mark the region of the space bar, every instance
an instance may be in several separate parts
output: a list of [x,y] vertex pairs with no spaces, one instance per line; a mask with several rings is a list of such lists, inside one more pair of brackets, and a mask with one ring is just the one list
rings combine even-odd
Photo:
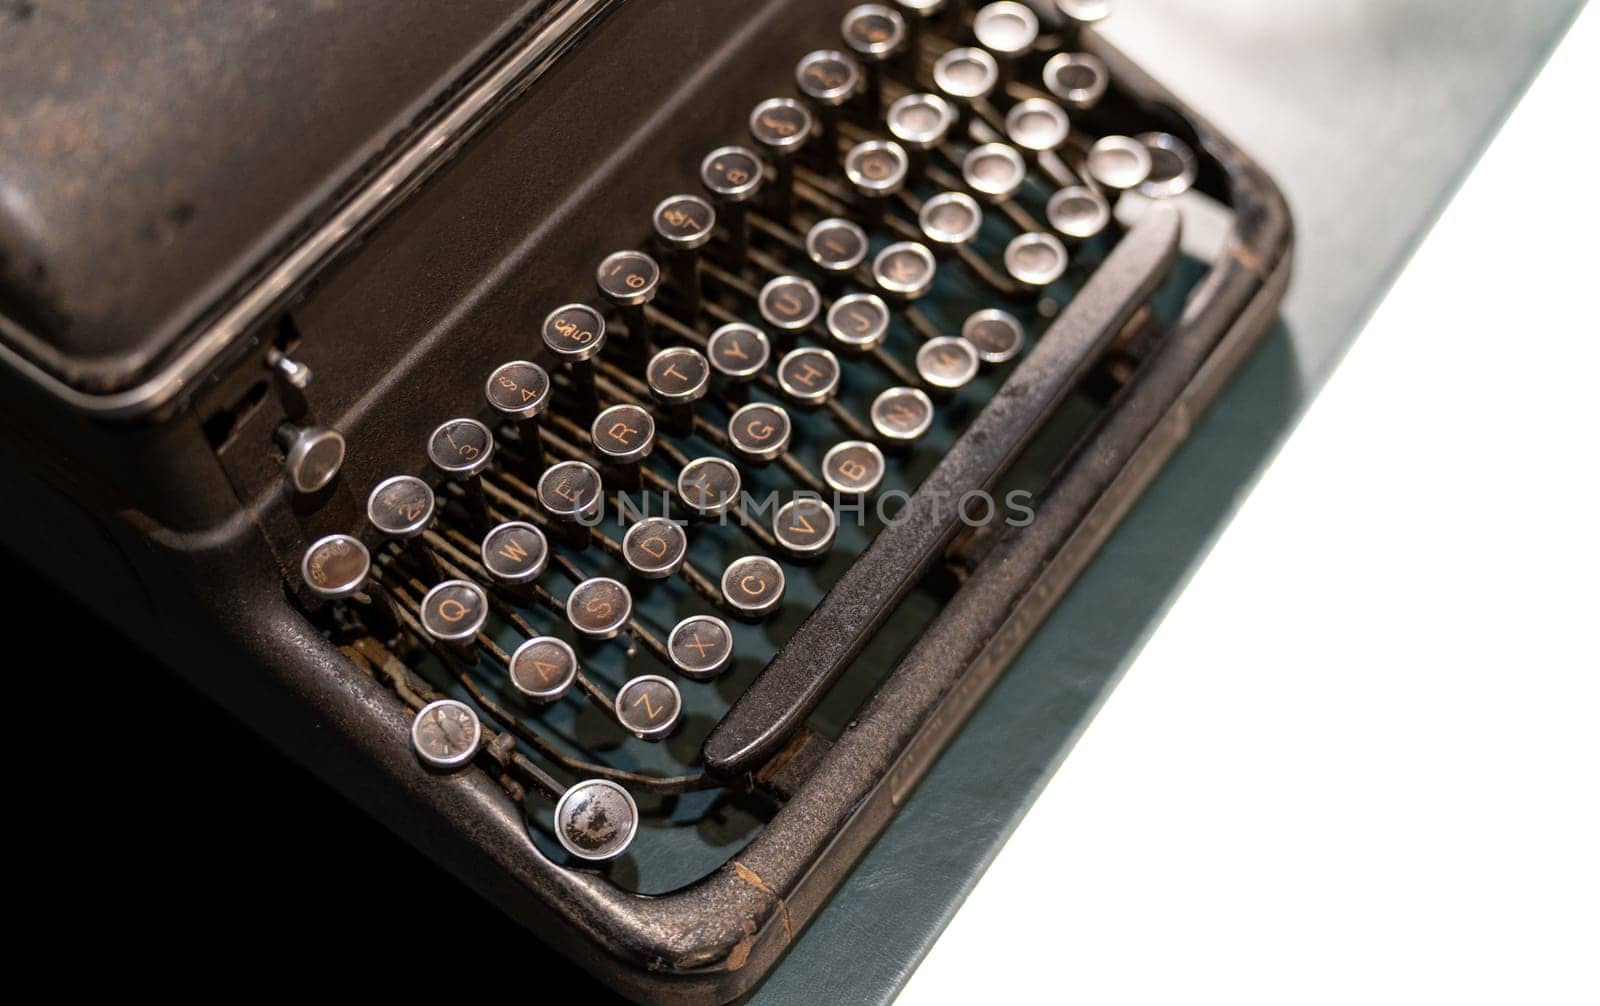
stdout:
[[1173,208],[1153,203],[1105,260],[904,506],[837,582],[709,735],[702,748],[706,770],[727,779],[756,770],[778,751],[910,588],[924,575],[962,527],[955,504],[965,493],[990,489],[1093,364],[1111,338],[1164,280],[1176,255],[1180,219]]

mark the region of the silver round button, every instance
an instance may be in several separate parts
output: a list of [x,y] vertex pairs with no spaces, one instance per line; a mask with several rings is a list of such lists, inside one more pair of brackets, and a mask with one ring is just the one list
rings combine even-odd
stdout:
[[915,300],[925,295],[931,289],[936,275],[937,263],[931,251],[921,243],[905,241],[886,245],[874,259],[872,271],[875,281],[882,290],[894,297],[906,300]]
[[1001,309],[983,309],[970,315],[963,324],[962,337],[973,345],[983,363],[996,364],[1005,362],[1015,357],[1022,349],[1024,342],[1024,333],[1021,323],[1010,313]]
[[786,331],[800,331],[809,327],[816,319],[821,309],[821,297],[814,284],[799,276],[785,275],[772,278],[758,292],[758,307],[764,320],[773,327]]
[[970,102],[987,97],[997,85],[999,77],[998,65],[991,54],[980,48],[963,47],[949,50],[936,59],[933,71],[934,82],[941,92],[959,102]]
[[787,449],[793,427],[787,412],[780,406],[764,402],[751,402],[735,411],[728,422],[727,433],[731,448],[740,456],[750,461],[764,463],[776,459]]
[[1146,147],[1151,159],[1151,167],[1148,176],[1138,187],[1140,193],[1153,198],[1168,198],[1182,194],[1192,187],[1198,175],[1198,160],[1189,145],[1177,137],[1164,132],[1147,132],[1134,137]]
[[1111,222],[1111,208],[1102,195],[1087,186],[1073,185],[1061,189],[1052,194],[1047,204],[1046,215],[1051,226],[1059,233],[1074,240],[1086,240],[1100,233]]
[[626,851],[636,832],[639,820],[638,808],[630,794],[617,783],[602,779],[592,779],[575,784],[561,796],[554,810],[554,828],[558,841],[572,856],[589,861],[604,861],[617,858]]
[[334,430],[322,427],[310,427],[298,430],[293,436],[285,453],[285,465],[291,486],[298,493],[308,495],[325,488],[339,473],[345,456],[346,444],[342,435]]
[[810,100],[822,107],[836,107],[850,100],[860,87],[860,71],[854,59],[845,53],[835,50],[815,50],[802,57],[796,68],[796,86]]
[[934,406],[927,394],[920,389],[905,387],[892,387],[879,394],[870,407],[869,414],[874,429],[887,440],[899,443],[908,443],[922,437],[931,426],[934,416]]
[[844,162],[845,175],[856,189],[871,198],[883,198],[898,192],[903,187],[909,167],[909,160],[904,149],[895,141],[869,140],[858,143],[847,152]]
[[1130,137],[1114,135],[1103,137],[1095,142],[1087,155],[1085,165],[1087,173],[1094,181],[1111,190],[1123,191],[1135,188],[1147,179],[1151,170],[1151,156],[1145,145]]
[[714,331],[708,339],[706,354],[712,366],[725,378],[741,382],[753,379],[764,369],[770,357],[770,343],[765,333],[751,325],[736,322],[723,325]]
[[1020,153],[1010,146],[1002,143],[986,143],[971,149],[963,159],[962,166],[963,178],[967,186],[980,196],[992,202],[1010,198],[1022,185],[1026,175],[1026,165]]
[[1008,273],[1018,282],[1033,288],[1042,288],[1059,279],[1068,266],[1068,256],[1065,246],[1054,235],[1043,233],[1024,233],[1009,242],[1004,253],[1004,260]]
[[658,580],[670,577],[681,567],[687,552],[687,535],[679,524],[664,517],[647,517],[631,525],[623,537],[622,550],[625,561],[634,573],[647,579]]
[[386,537],[405,540],[416,537],[432,525],[436,506],[435,494],[425,481],[413,476],[403,475],[386,479],[375,486],[369,495],[366,509],[369,522]]
[[472,708],[457,700],[443,699],[426,704],[413,719],[410,731],[412,747],[419,759],[432,768],[443,770],[457,769],[469,763],[481,744],[482,728],[478,715]]
[[588,638],[600,640],[612,639],[618,635],[631,617],[633,608],[631,594],[623,584],[609,577],[592,577],[577,584],[569,595],[565,607],[568,620],[579,633]]
[[691,460],[681,471],[676,482],[677,493],[686,506],[701,516],[710,517],[719,516],[727,512],[737,504],[741,487],[739,470],[729,460],[713,457],[702,457]]
[[893,101],[886,112],[886,122],[890,132],[906,149],[923,151],[931,149],[943,142],[956,119],[955,111],[945,99],[935,94],[923,93],[909,93]]
[[981,46],[1003,58],[1016,58],[1032,48],[1039,34],[1039,21],[1033,10],[1024,4],[1007,0],[1000,0],[980,8],[973,17],[972,32]]
[[359,592],[366,582],[371,566],[370,554],[362,542],[350,535],[334,534],[318,539],[306,550],[301,563],[302,580],[317,597],[332,600],[347,598]]
[[734,560],[725,570],[721,579],[721,587],[724,598],[730,609],[743,618],[757,618],[770,613],[781,603],[785,587],[785,580],[781,567],[768,556],[747,556]]
[[825,502],[814,496],[800,496],[781,506],[773,517],[773,535],[783,549],[790,555],[798,559],[809,559],[824,554],[834,541],[837,529],[837,518],[834,512]]
[[864,261],[869,251],[869,242],[865,231],[852,221],[840,218],[828,218],[819,221],[810,228],[806,237],[806,250],[808,258],[820,268],[831,274],[839,275],[851,272]]
[[625,682],[615,698],[615,713],[620,723],[637,737],[646,740],[659,740],[670,734],[679,721],[682,710],[682,697],[675,683],[660,675],[642,675]]
[[1046,62],[1043,74],[1043,82],[1051,94],[1072,108],[1082,110],[1092,108],[1103,97],[1109,82],[1109,71],[1099,58],[1087,53],[1059,53]]
[[558,700],[570,689],[576,679],[579,661],[572,647],[563,640],[550,636],[537,636],[522,642],[512,655],[509,666],[509,677],[514,688],[522,695],[538,703],[548,703]]
[[924,236],[934,243],[944,246],[956,246],[968,244],[977,236],[983,221],[982,209],[970,195],[960,192],[942,192],[925,201],[919,213],[919,225]]
[[919,376],[929,386],[942,391],[955,391],[968,384],[978,374],[979,360],[976,348],[962,337],[941,336],[928,341],[921,346],[916,355],[916,365]]
[[1054,102],[1041,98],[1029,98],[1015,104],[1007,114],[1005,122],[1008,139],[1017,147],[1036,152],[1055,150],[1065,142],[1071,129],[1067,114]]
[[733,653],[733,638],[731,630],[722,619],[706,615],[698,615],[683,619],[672,630],[668,639],[667,648],[674,666],[679,672],[695,680],[708,680],[717,676],[730,664]]
[[847,352],[860,353],[867,352],[881,345],[887,335],[890,316],[889,308],[879,296],[868,293],[854,293],[837,299],[829,309],[826,324],[830,335]]

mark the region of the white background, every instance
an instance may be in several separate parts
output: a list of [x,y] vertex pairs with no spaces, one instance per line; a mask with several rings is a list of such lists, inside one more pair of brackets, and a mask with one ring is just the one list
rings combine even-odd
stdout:
[[1600,159],[1600,11],[1585,12],[1088,731],[907,986],[901,1004],[1060,1001],[1079,1003],[1600,1002],[1600,500],[1595,474],[1600,453],[1600,196],[1592,175]]

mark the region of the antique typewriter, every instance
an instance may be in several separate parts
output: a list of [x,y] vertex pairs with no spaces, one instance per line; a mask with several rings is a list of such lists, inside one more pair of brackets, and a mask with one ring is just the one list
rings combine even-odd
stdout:
[[445,6],[411,1],[364,5],[8,5],[0,17],[0,354],[4,359],[7,543],[566,955],[632,999],[723,1002],[753,987],[797,936],[1237,367],[1272,317],[1287,280],[1292,228],[1278,191],[1248,157],[1096,33],[1099,0],[847,4],[820,0],[486,0]]

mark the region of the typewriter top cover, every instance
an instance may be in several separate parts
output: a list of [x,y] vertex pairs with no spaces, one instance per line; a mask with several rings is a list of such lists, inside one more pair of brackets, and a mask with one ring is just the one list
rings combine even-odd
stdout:
[[812,917],[1257,341],[1287,283],[1292,228],[1278,191],[1250,158],[1094,31],[1104,3],[917,0],[858,5],[810,0],[464,2],[165,4],[12,4],[0,10],[0,339],[8,515],[51,513],[49,537],[6,520],[7,544],[73,588],[118,626],[602,981],[640,1001],[728,1001],[755,986]]

